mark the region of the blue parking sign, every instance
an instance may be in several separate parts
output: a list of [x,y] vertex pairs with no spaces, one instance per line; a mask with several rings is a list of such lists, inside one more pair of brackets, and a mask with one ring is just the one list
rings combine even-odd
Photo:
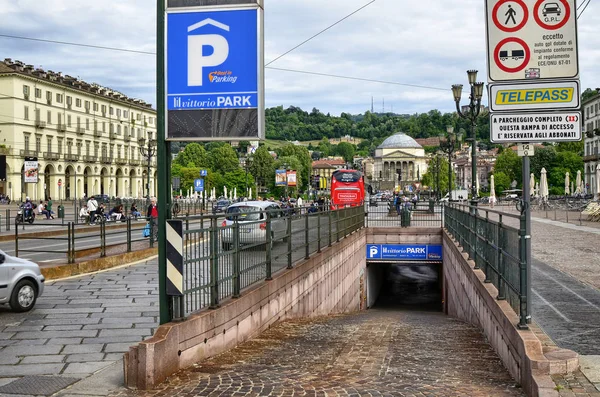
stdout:
[[206,177],[207,175],[207,170],[204,170],[204,169],[200,171],[200,176],[202,177]]
[[244,109],[259,108],[258,33],[258,11],[254,9],[231,9],[225,10],[174,12],[167,12],[167,110]]
[[204,191],[204,179],[196,179],[194,182],[194,189],[196,192],[200,192]]

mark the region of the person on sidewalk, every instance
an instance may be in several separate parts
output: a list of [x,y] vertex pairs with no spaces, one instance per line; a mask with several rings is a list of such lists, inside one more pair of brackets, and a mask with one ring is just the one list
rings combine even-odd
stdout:
[[95,224],[95,220],[96,212],[98,208],[98,204],[94,196],[91,196],[87,203],[87,208],[89,213],[90,225]]
[[130,213],[132,217],[137,220],[138,217],[141,217],[141,214],[137,208],[135,202],[131,204]]
[[37,209],[39,215],[44,215],[48,220],[50,217],[50,215],[45,206],[43,201],[41,199]]
[[53,201],[52,201],[51,197],[48,197],[48,200],[46,204],[46,210],[48,211],[50,218],[50,219],[54,219],[54,213],[52,210]]
[[89,214],[88,210],[87,205],[85,205],[80,209],[79,216],[85,223],[89,223]]
[[150,201],[150,204],[147,210],[146,216],[148,220],[148,222],[152,222],[152,235],[155,240],[157,239],[158,235],[158,209],[156,203],[156,198],[152,197]]

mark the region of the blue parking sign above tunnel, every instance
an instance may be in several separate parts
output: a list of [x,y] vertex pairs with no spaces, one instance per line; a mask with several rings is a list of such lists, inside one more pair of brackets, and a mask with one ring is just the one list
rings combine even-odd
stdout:
[[169,12],[167,18],[167,110],[245,109],[257,108],[259,104],[259,82],[258,13],[257,9],[214,10],[203,11]]

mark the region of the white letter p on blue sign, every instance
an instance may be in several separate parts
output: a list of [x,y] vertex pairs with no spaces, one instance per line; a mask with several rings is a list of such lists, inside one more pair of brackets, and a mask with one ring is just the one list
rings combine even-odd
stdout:
[[[220,35],[214,34],[197,35],[189,34],[193,31],[207,25],[212,25],[228,32],[230,27],[209,18],[188,27],[188,86],[203,86],[203,68],[217,66],[225,62],[229,55],[229,44],[226,38]],[[213,50],[211,54],[206,56],[203,55],[203,47],[210,46]]]

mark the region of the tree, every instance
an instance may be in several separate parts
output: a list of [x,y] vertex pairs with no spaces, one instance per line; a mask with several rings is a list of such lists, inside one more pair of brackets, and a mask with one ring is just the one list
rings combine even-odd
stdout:
[[269,186],[270,181],[274,181],[275,175],[275,171],[274,160],[268,150],[265,146],[260,146],[256,151],[250,163],[249,171],[258,182],[260,187]]
[[543,167],[548,171],[550,170],[555,162],[556,156],[556,152],[555,148],[550,146],[551,147],[535,148],[535,152],[534,156],[530,160],[530,170],[538,180],[541,176],[541,171]]
[[206,167],[209,165],[207,153],[204,147],[197,143],[191,143],[186,146],[184,150],[177,155],[173,163],[186,167],[192,166],[193,167]]
[[209,155],[210,162],[211,166],[210,168],[214,171],[223,174],[234,171],[240,167],[238,158],[236,153],[233,148],[229,145],[221,145],[223,146],[214,147],[210,150]]
[[[447,159],[442,156],[436,156],[430,162],[426,173],[422,177],[422,184],[431,188],[432,189],[437,189],[437,174],[438,170],[437,165],[439,161],[439,176],[440,192],[441,196],[445,195],[448,190],[448,172],[449,168]],[[456,179],[453,175],[452,184],[452,188],[455,188],[456,184]]]
[[508,190],[510,189],[512,181],[508,175],[507,175],[503,172],[495,172],[494,174],[495,192],[497,196],[502,194],[503,191]]
[[494,170],[494,175],[500,172],[505,174],[511,181],[517,181],[517,184],[520,185],[522,178],[522,161],[515,151],[511,150],[504,150],[497,158]]
[[582,139],[581,141],[573,142],[561,142],[556,145],[556,151],[559,152],[572,152],[577,154],[581,156],[583,156],[584,148],[584,142]]
[[352,163],[355,152],[355,146],[347,142],[342,142],[337,145],[336,150],[337,154],[343,157],[345,162],[349,163]]
[[237,189],[237,197],[246,197],[246,187],[251,188],[255,191],[254,186],[254,180],[253,176],[249,172],[246,180],[246,173],[244,169],[239,168],[231,172],[226,173],[224,176],[225,184],[229,190]]
[[301,165],[300,171],[302,178],[298,178],[298,185],[301,190],[308,188],[308,184],[310,180],[310,175],[312,167],[312,160],[306,147],[289,144],[280,149],[278,152],[279,155],[285,157],[294,157],[298,160]]

